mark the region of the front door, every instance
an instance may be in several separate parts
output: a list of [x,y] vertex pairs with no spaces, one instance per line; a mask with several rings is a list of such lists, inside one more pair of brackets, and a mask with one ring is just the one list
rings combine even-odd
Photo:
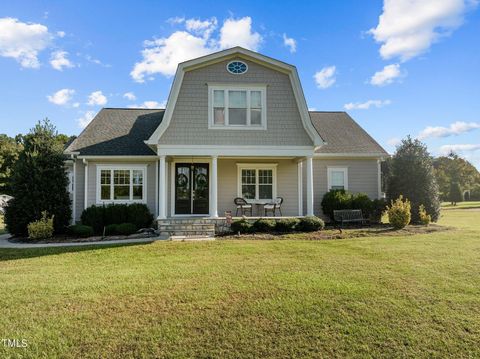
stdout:
[[209,165],[206,163],[175,163],[175,214],[180,214],[184,215],[193,214],[209,214]]

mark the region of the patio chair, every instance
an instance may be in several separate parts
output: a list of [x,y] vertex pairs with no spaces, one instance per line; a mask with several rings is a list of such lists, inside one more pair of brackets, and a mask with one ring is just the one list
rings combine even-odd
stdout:
[[280,216],[284,216],[283,215],[281,211],[281,206],[283,202],[283,198],[282,197],[278,197],[273,201],[275,202],[269,203],[264,205],[264,214],[266,217],[268,212],[272,212],[274,217],[276,214],[276,210],[278,210],[280,214]]
[[236,206],[236,216],[238,216],[239,209],[240,210],[242,217],[244,214],[245,216],[247,212],[250,212],[250,216],[252,216],[252,205],[248,203],[245,199],[238,197],[234,199],[234,202]]

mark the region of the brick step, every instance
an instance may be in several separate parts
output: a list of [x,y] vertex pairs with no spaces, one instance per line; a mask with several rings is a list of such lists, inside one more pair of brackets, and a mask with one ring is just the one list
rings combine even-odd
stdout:
[[181,224],[214,224],[215,222],[214,220],[206,219],[168,219],[166,220],[159,220],[156,222],[160,225]]
[[194,223],[192,224],[159,224],[158,228],[160,231],[165,230],[185,230],[183,229],[192,230],[214,230],[216,225],[212,224],[202,224]]
[[176,236],[214,236],[215,234],[215,230],[213,229],[211,230],[176,230],[168,231],[170,230],[159,231],[159,235]]

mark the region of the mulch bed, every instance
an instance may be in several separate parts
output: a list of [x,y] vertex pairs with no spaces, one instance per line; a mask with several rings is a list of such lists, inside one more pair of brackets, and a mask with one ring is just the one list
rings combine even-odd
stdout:
[[96,242],[118,240],[137,239],[141,239],[157,237],[157,234],[133,234],[128,236],[124,235],[120,235],[101,237],[103,236],[96,236],[83,238],[71,237],[64,235],[57,235],[52,238],[43,240],[32,240],[27,237],[13,237],[7,240],[12,243],[31,243],[38,244],[61,243],[73,243]]
[[276,240],[287,239],[312,240],[342,239],[381,236],[407,236],[440,232],[454,230],[454,227],[443,226],[435,224],[431,224],[427,226],[419,225],[409,225],[403,229],[397,230],[388,225],[373,225],[368,227],[354,228],[356,227],[344,228],[341,230],[331,227],[327,227],[323,230],[314,232],[302,233],[265,233],[249,234],[216,236],[219,239],[224,239],[228,240],[235,239]]

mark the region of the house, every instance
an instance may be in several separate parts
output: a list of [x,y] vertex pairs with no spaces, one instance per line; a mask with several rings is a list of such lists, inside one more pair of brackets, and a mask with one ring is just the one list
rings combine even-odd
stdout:
[[284,216],[321,215],[321,199],[330,188],[342,188],[355,192],[364,192],[372,198],[381,197],[380,161],[389,154],[345,112],[331,112],[309,111],[295,66],[271,58],[239,47],[235,47],[179,64],[165,110],[103,108],[79,136],[65,151],[71,158],[74,220],[78,221],[83,210],[93,204],[144,202],[160,221],[178,218],[192,217],[213,218],[222,217],[226,211],[235,211],[234,198],[242,197],[253,203],[254,215],[262,212],[261,205],[279,196],[283,197],[282,212]]

